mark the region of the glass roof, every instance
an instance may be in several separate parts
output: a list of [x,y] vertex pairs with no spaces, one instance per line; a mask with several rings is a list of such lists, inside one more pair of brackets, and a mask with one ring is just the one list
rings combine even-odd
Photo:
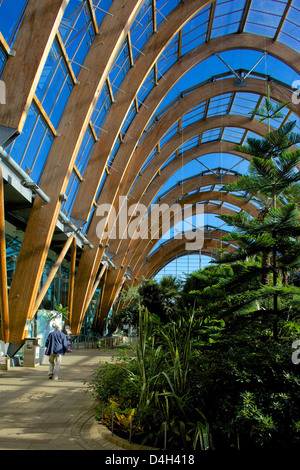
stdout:
[[[217,0],[194,14],[172,37],[141,84],[137,83],[135,99],[129,102],[120,131],[115,137],[113,148],[108,149],[106,159],[107,169],[111,171],[123,171],[118,161],[124,139],[131,138],[133,124],[139,117],[139,112],[148,102],[160,81],[165,81],[167,72],[187,55],[217,39],[227,35],[248,33],[272,39],[298,52],[300,47],[300,0]],[[84,62],[106,16],[111,14],[109,9],[115,0],[70,0],[66,9],[37,86],[34,98],[22,133],[7,149],[11,157],[39,184],[53,141],[57,137],[63,112],[74,88],[78,83],[81,70],[85,68]],[[149,40],[168,20],[169,15],[181,4],[181,0],[145,0],[117,54],[96,102],[78,153],[66,193],[68,198],[61,208],[67,216],[71,216],[80,185],[85,180],[85,173],[95,146],[110,130],[106,124],[107,117],[120,97],[124,98],[124,80],[130,72],[134,78],[134,67],[136,62],[143,59],[143,50]],[[178,100],[209,81],[247,75],[267,83],[271,80],[292,90],[292,83],[299,79],[295,70],[266,51],[259,51],[241,48],[212,55],[196,65],[182,76],[164,97],[157,109],[153,109],[150,121],[146,125],[142,137],[136,143],[136,149],[166,113],[171,110]],[[150,149],[136,182],[164,146],[180,132],[184,133],[189,126],[217,116],[233,115],[246,116],[260,103],[262,96],[255,93],[249,93],[246,88],[237,88],[234,93],[225,93],[200,103],[181,116],[160,139],[157,148]],[[242,174],[247,171],[248,161],[230,153],[210,153],[185,163],[183,159],[181,166],[159,190],[156,197],[161,196],[174,185],[201,172],[212,171],[220,167],[224,173],[234,171]],[[0,0],[0,79],[28,4],[28,0]],[[195,152],[202,144],[210,142],[228,142],[234,144],[245,142],[253,133],[237,127],[225,127],[221,125],[202,132],[183,142],[161,165],[161,171],[177,157],[194,148]],[[300,132],[299,117],[285,108],[282,121],[270,121],[275,129],[285,121],[296,120]],[[107,170],[100,181],[95,199],[90,203],[95,205],[108,177]],[[89,220],[82,230],[87,234],[93,211],[91,211]]]

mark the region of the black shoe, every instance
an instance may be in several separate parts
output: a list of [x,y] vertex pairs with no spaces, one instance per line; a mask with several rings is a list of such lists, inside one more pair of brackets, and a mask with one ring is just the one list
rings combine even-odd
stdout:
[[51,376],[50,374],[48,377],[49,380],[52,380],[53,378],[52,374]]

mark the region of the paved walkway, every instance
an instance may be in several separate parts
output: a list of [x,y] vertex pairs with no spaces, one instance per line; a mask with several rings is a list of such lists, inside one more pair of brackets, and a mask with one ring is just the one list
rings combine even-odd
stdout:
[[101,428],[94,418],[94,401],[84,382],[92,380],[92,373],[100,360],[111,361],[113,350],[103,350],[91,349],[89,350],[75,350],[70,354],[66,354],[63,358],[60,374],[60,379],[56,381],[49,380],[47,376],[48,364],[40,365],[34,368],[13,367],[6,371],[0,371],[0,450],[122,450],[119,446],[105,439],[101,433]]

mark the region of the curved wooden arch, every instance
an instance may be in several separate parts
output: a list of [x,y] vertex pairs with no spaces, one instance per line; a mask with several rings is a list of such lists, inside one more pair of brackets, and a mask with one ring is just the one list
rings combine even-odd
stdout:
[[[120,265],[120,258],[116,257],[113,262],[117,265],[117,270],[111,270],[106,278],[105,291],[102,298],[102,303],[99,308],[99,315],[106,317],[116,299],[118,288],[123,279],[128,267],[127,265]],[[144,240],[136,240],[133,248],[130,254],[132,255],[130,267],[131,273],[130,275],[132,278],[139,277],[139,272],[151,250],[152,250],[153,246],[150,239]],[[191,195],[187,202],[189,204],[194,204],[206,201],[219,201],[221,196],[221,192],[210,191],[209,191]],[[254,216],[258,214],[257,209],[250,203],[245,203],[244,201],[240,201],[228,194],[222,192],[222,198],[224,202],[228,202],[234,204],[242,210],[246,210]],[[229,209],[219,206],[208,205],[206,213],[209,213],[209,210],[213,210],[215,214],[230,213],[234,212]],[[174,222],[174,218],[170,218],[170,227],[172,227]],[[178,197],[181,193],[180,189],[178,186]],[[224,183],[231,181],[233,179],[229,178]],[[179,203],[184,203],[183,201],[179,201]]]
[[[91,289],[99,267],[104,251],[106,242],[99,246],[98,232],[96,231],[97,219],[94,215],[88,233],[89,239],[94,246],[92,250],[84,248],[78,268],[75,284],[75,297],[76,297],[73,329],[82,322],[84,315],[83,309],[85,304],[83,297],[87,295]],[[168,113],[166,113],[158,124],[160,128],[157,132],[153,130],[150,131],[136,151],[135,160],[141,168],[146,158],[143,153],[149,154],[156,145],[166,130],[175,122],[179,119],[183,111],[182,107],[176,105],[176,113],[173,108],[170,112],[172,119],[172,123],[168,118]],[[202,132],[209,129],[216,127],[224,126],[229,127],[241,127],[262,135],[267,132],[267,128],[265,124],[244,116],[216,116],[207,119],[202,124]],[[164,153],[165,159],[181,146],[184,140],[186,141],[193,137],[198,130],[199,134],[198,123],[193,123],[184,130],[183,138],[177,135],[167,143],[164,149]],[[187,110],[192,108],[198,103],[204,101],[199,89],[187,96],[185,101]],[[248,93],[250,89],[257,93],[256,85],[261,92],[264,91],[261,80],[253,79],[249,79]],[[277,87],[271,87],[270,97],[276,96],[279,100],[280,95]],[[221,92],[221,85],[216,81],[216,85],[210,84],[214,93]],[[228,89],[233,89],[235,86],[234,80],[230,79],[225,79],[228,84]],[[282,86],[282,92],[285,97],[287,90]],[[116,194],[120,194],[120,186],[118,191],[117,189]],[[103,188],[102,199],[105,192]],[[138,168],[133,168],[136,173]],[[207,90],[207,96],[211,96]],[[131,177],[132,182],[136,179]],[[83,293],[87,290],[87,294]],[[106,202],[110,203],[108,199]],[[138,197],[134,196],[138,200]]]
[[[231,210],[221,205],[217,205],[214,207],[209,203],[212,201],[220,201],[228,203],[237,207],[241,210],[245,211],[254,217],[258,216],[259,212],[257,208],[253,204],[238,200],[231,195],[217,191],[206,191],[198,193],[189,195],[190,196],[175,202],[182,206],[185,204],[190,205],[194,205],[200,202],[206,202],[209,204],[205,208],[205,213],[215,213],[219,215],[230,213],[235,213]],[[139,265],[140,267],[151,250],[153,246],[150,239],[148,240],[137,240],[138,243],[132,244],[132,249],[129,250],[128,255],[129,264],[131,268],[133,277],[135,277]],[[170,219],[170,226],[173,227],[173,219]],[[177,189],[178,195],[180,197],[180,188]],[[157,234],[155,234],[155,238],[157,238]]]
[[[147,278],[152,277],[154,273],[158,271],[162,265],[170,261],[179,254],[185,253],[185,240],[178,240],[174,239],[169,242],[161,246],[145,263],[140,270],[137,276],[137,280],[141,281],[143,277]],[[209,250],[213,251],[217,248],[224,247],[224,242],[221,242],[220,239],[224,234],[220,236],[213,239],[204,239],[203,249],[209,251]],[[229,252],[235,250],[235,248],[229,245],[227,248]],[[193,254],[189,252],[185,254]],[[199,250],[196,252],[199,253]]]
[[[65,193],[74,164],[90,117],[112,65],[122,44],[125,39],[143,1],[139,0],[114,0],[111,9],[114,17],[106,16],[101,26],[101,36],[97,36],[87,55],[84,65],[90,70],[82,69],[79,77],[80,85],[75,87],[64,110],[59,130],[60,137],[55,139],[49,154],[40,187],[51,197],[51,203],[46,206],[36,197],[28,223],[10,291],[9,300],[11,316],[11,334],[10,341],[18,343],[23,339],[26,320],[31,318],[44,266],[61,206],[61,196]],[[43,61],[45,61],[65,7],[69,0],[52,0],[50,9],[49,3],[44,0],[31,0],[30,5],[38,11],[45,7],[52,11],[46,28],[44,24],[46,13],[31,37],[35,37],[34,50],[28,46],[28,30],[23,38],[27,39],[27,51],[24,40],[24,56],[21,62],[26,68],[25,58],[31,53],[31,63],[34,55],[34,66],[29,70],[23,87],[19,88],[19,101],[15,118],[16,126],[21,127],[41,72]],[[136,66],[127,81],[133,94],[142,84],[147,71],[151,68],[164,46],[191,17],[211,1],[190,0],[188,3],[179,5],[170,15],[169,21],[163,24],[156,37],[148,41],[145,50],[149,52],[146,59],[140,56],[141,67]],[[238,47],[272,51],[274,55],[289,61],[294,69],[299,70],[299,58],[297,54],[284,45],[243,33]],[[97,272],[103,252],[97,245],[97,258],[88,258],[89,289],[81,285],[79,277],[76,290],[84,290],[81,306],[85,304],[91,290],[93,275]],[[202,48],[203,58],[207,52],[206,47],[219,52],[237,47],[236,34],[228,38],[218,38]],[[125,190],[130,183],[127,171],[132,171],[131,162],[125,158],[125,151],[123,155],[127,166],[118,182],[125,185],[119,190]],[[131,104],[130,99],[131,95],[127,95],[127,103],[120,107],[120,119],[117,123],[122,123]],[[113,125],[113,140],[117,137],[116,129],[120,128],[110,112],[110,121]],[[12,63],[14,59],[10,58],[5,68],[7,74],[13,70]],[[110,155],[112,144],[106,148],[105,159]],[[148,121],[156,108],[151,104]],[[89,168],[93,175],[95,169],[91,164]],[[93,201],[86,196],[90,208]],[[151,56],[151,49],[154,44],[156,49]],[[89,183],[92,188],[93,178],[89,178]],[[136,132],[135,146],[139,138]],[[161,99],[167,94],[162,92]],[[86,262],[84,255],[82,266]],[[250,38],[254,40],[250,46]],[[117,108],[113,106],[115,114]],[[97,176],[99,182],[100,172]]]
[[[170,263],[175,260],[179,260],[181,258],[186,256],[187,255],[192,254],[189,252],[180,252],[172,257],[172,258],[167,260],[163,265],[158,267],[151,275],[151,276],[144,277],[149,278],[153,278],[157,274],[166,266]],[[206,256],[211,258],[217,258],[217,252],[210,249],[213,247],[208,247],[204,246],[201,250],[201,256]],[[143,279],[140,280],[136,279],[131,283],[131,285],[135,285],[140,283]],[[195,253],[193,254],[199,254],[199,252]],[[215,248],[214,246],[213,249]]]
[[[148,157],[168,130],[186,113],[200,104],[218,95],[231,92],[236,90],[235,79],[226,79],[207,84],[202,87],[195,90],[183,98],[164,114],[158,122],[149,132],[135,151],[134,160],[131,161],[130,174],[124,183],[115,190],[110,177],[115,177],[116,172],[112,172],[106,180],[112,189],[114,188],[116,196],[126,196],[130,188],[130,182],[133,184],[143,165],[147,161]],[[149,165],[149,172],[152,172],[152,178],[160,167],[157,165],[162,165],[173,152],[195,135],[195,128],[198,128],[198,134],[214,127],[235,127],[248,129],[251,122],[253,132],[259,133],[259,122],[246,116],[223,115],[211,117],[203,121],[200,120],[186,127],[181,134],[178,134],[164,145],[158,158],[154,158]],[[262,80],[256,79],[249,79],[247,82],[247,92],[262,94],[265,92],[265,84]],[[270,93],[271,97],[279,101],[287,101],[291,92],[284,87],[276,85]],[[138,180],[132,189],[131,195],[138,201],[146,188],[144,180],[139,183]],[[103,203],[116,204],[116,198],[110,200],[104,188],[103,193],[99,199],[99,203]],[[290,103],[291,109],[297,111],[296,104]],[[266,126],[264,133],[268,132]],[[94,229],[93,223],[90,227]]]
[[[111,67],[124,40],[143,0],[128,0],[125,5],[119,0],[115,0],[112,5],[111,10],[113,17],[106,15],[101,26],[101,36],[96,36],[84,62],[84,66],[79,75],[80,84],[74,88],[65,107],[58,132],[61,136],[54,139],[46,163],[40,186],[52,200],[47,206],[39,198],[35,199],[28,222],[9,293],[10,329],[10,343],[21,344],[24,337],[26,321],[31,319],[35,312],[34,307],[46,259],[62,203],[60,196],[65,193],[74,164],[91,115]],[[39,27],[43,27],[42,21]]]

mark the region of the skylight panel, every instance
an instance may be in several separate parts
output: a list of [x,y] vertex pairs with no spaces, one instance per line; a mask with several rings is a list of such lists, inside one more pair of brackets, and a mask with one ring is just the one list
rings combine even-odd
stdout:
[[217,140],[218,140],[220,136],[221,128],[216,128],[214,129],[213,129],[203,132],[201,142],[202,143]]
[[5,53],[0,46],[0,78],[1,78],[4,68],[7,58],[6,54]]
[[59,27],[59,31],[63,41],[75,75],[78,76],[81,70],[81,67],[95,37],[94,29],[93,28],[89,9],[85,0],[83,3],[81,0],[72,0],[67,7]]
[[182,126],[185,127],[196,121],[197,121],[203,118],[204,114],[205,106],[206,106],[206,102],[204,102],[197,106],[187,113],[183,115],[182,120]]
[[257,106],[258,101],[260,97],[260,96],[256,94],[244,93],[237,93],[234,99],[231,109],[231,114],[240,115],[249,115]]
[[197,146],[198,144],[199,136],[196,136],[189,140],[180,147],[180,153],[188,150]]
[[127,114],[122,127],[121,132],[122,136],[126,135],[128,129],[133,120],[136,115],[136,110],[135,105],[136,104],[132,103],[131,107]]
[[250,32],[250,33],[263,35],[269,37],[274,37],[285,9],[288,0],[281,1],[277,0],[252,0],[251,6],[246,23],[245,28],[245,32]]
[[2,0],[0,3],[0,31],[8,45],[12,46],[26,9],[28,4],[28,0]]
[[167,18],[167,17],[180,2],[181,4],[181,0],[171,0],[173,1],[165,0],[156,0],[156,10],[157,26],[159,27]]
[[157,65],[158,81],[162,77],[167,70],[177,61],[178,47],[178,33],[170,42],[161,54],[157,61]]
[[95,143],[93,136],[89,128],[88,128],[84,137],[79,151],[77,156],[75,165],[81,176],[83,176],[86,168]]
[[208,109],[207,116],[208,117],[219,115],[223,115],[228,113],[228,108],[231,100],[232,94],[226,94],[226,95],[214,97],[210,101]]
[[211,34],[211,38],[218,37],[223,35],[230,34],[238,32],[240,23],[243,13],[246,2],[246,0],[217,0],[215,10]]
[[133,58],[135,59],[139,55],[148,39],[149,39],[153,32],[152,7],[151,0],[147,0],[142,7],[139,12],[130,30],[132,49]]
[[154,86],[154,69],[152,68],[150,72],[144,81],[138,92],[137,96],[138,104],[139,105],[144,102],[144,101]]
[[300,53],[300,27],[299,23],[300,13],[300,0],[294,0],[291,6],[286,19],[283,24],[278,40],[283,43],[296,50]]

